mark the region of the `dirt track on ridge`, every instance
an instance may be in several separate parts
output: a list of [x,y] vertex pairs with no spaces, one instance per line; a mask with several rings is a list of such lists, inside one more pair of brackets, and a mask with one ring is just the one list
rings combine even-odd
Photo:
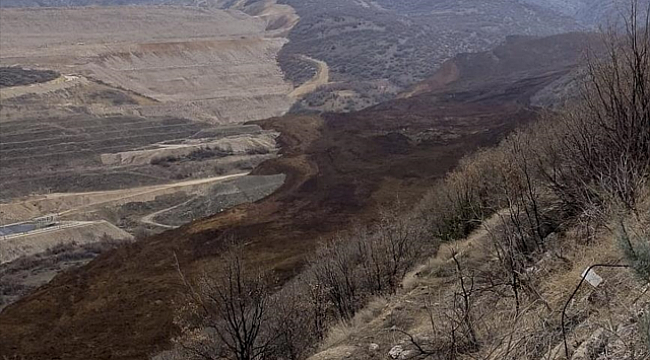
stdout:
[[318,68],[316,73],[314,77],[305,83],[299,86],[291,92],[289,96],[293,98],[299,98],[304,96],[316,90],[319,86],[325,85],[329,83],[329,68],[327,64],[323,61],[319,60],[306,56],[302,55],[301,57],[305,60],[310,61],[316,64]]

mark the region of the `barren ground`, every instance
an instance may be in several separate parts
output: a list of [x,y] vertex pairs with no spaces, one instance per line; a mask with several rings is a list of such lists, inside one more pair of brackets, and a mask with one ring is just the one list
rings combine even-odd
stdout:
[[[296,22],[290,8],[265,1],[265,6],[255,9],[255,16],[236,10],[202,9],[187,7],[131,6],[122,7],[3,9],[3,20],[0,26],[0,38],[3,50],[0,56],[0,64],[55,69],[64,74],[80,74],[158,101],[156,105],[131,104],[131,110],[143,115],[183,116],[215,123],[243,122],[283,114],[293,104],[288,95],[293,88],[284,79],[275,57],[286,41],[282,36]],[[61,89],[50,86],[33,89],[36,94]],[[13,97],[18,90],[3,90],[3,98]],[[271,21],[275,26],[267,29]]]
[[[52,277],[54,272],[68,268],[65,258],[43,255],[61,243],[69,244],[71,253],[82,252],[83,260],[70,265],[83,264],[105,247],[87,256],[80,247],[97,244],[105,235],[117,239],[131,236],[126,231],[141,238],[239,204],[258,200],[283,185],[284,177],[245,177],[260,162],[276,157],[276,133],[251,125],[227,125],[284,114],[292,104],[292,85],[285,81],[275,57],[286,41],[285,36],[298,20],[292,8],[265,0],[244,6],[242,2],[214,4],[235,9],[170,6],[145,6],[66,8],[3,8],[0,29],[2,84],[0,91],[0,222],[6,224],[56,212],[68,224],[81,224],[43,233],[15,236],[0,245],[0,261],[32,264],[19,267],[22,276],[12,277],[9,300],[0,299],[0,307],[20,297]],[[48,276],[41,276],[41,254],[49,261],[65,262],[46,266]],[[200,206],[191,199],[205,200],[212,193],[210,206]],[[164,216],[165,225],[156,216]],[[26,261],[37,256],[38,262]]]

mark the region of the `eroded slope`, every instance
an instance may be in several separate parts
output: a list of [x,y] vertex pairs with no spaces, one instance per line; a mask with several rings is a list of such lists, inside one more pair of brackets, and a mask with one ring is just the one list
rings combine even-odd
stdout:
[[[282,7],[278,10],[272,2],[266,2],[251,15],[238,10],[203,9],[186,7],[158,6],[66,8],[4,9],[0,30],[3,49],[0,59],[0,63],[30,65],[60,70],[64,74],[81,74],[104,82],[114,87],[126,89],[162,103],[150,106],[129,106],[142,115],[182,116],[216,123],[239,122],[283,114],[291,106],[292,100],[287,96],[291,89],[274,59],[285,42],[278,30],[287,30],[293,25],[290,10]],[[284,18],[283,26],[267,29],[269,22]]]

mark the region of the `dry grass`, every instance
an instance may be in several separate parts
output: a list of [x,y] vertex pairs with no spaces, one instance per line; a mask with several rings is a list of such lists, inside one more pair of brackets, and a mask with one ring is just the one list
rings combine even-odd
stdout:
[[352,335],[362,331],[375,319],[384,312],[388,304],[388,299],[381,297],[377,297],[373,299],[349,321],[341,321],[335,325],[331,326],[326,336],[321,345],[321,350],[324,350],[341,345],[343,343]]
[[[561,312],[567,300],[580,281],[584,270],[594,264],[622,264],[624,255],[613,232],[603,227],[590,242],[583,241],[581,232],[571,229],[562,235],[549,238],[548,248],[531,269],[539,298],[527,293],[522,299],[522,305],[518,316],[514,310],[514,300],[510,297],[480,292],[475,298],[472,309],[481,346],[475,353],[462,355],[458,358],[505,359],[564,359],[564,350],[561,333]],[[437,349],[446,341],[452,298],[459,288],[455,281],[457,273],[452,257],[455,253],[470,273],[486,272],[498,266],[489,246],[491,232],[486,228],[496,224],[496,215],[468,238],[457,242],[443,244],[436,254],[404,277],[402,292],[389,299],[375,300],[349,323],[341,323],[333,327],[321,346],[322,350],[356,342],[352,339],[369,338],[385,332],[393,321],[391,315],[399,313],[400,329],[414,336],[426,348]],[[643,337],[636,324],[642,311],[650,302],[647,292],[648,286],[629,269],[595,269],[604,280],[596,289],[585,282],[567,308],[567,323],[568,345],[571,352],[589,352],[592,359],[630,359],[633,353],[637,359],[649,355],[641,345]],[[392,337],[383,336],[383,340],[393,342],[382,347],[401,344],[408,348],[410,341],[401,333],[392,332]],[[627,220],[638,228],[646,228],[649,215],[636,220]]]

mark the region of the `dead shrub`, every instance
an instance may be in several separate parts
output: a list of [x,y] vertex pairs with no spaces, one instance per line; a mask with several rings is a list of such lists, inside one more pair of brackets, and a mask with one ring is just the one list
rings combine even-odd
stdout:
[[604,56],[592,55],[586,61],[586,80],[583,84],[581,100],[557,116],[552,127],[556,140],[546,146],[546,178],[567,207],[579,213],[593,206],[602,207],[610,196],[628,210],[636,211],[639,192],[647,181],[650,164],[650,24],[647,15],[639,22],[638,6],[633,3],[631,13],[626,19],[625,33],[621,36],[612,30],[604,35]]
[[183,335],[175,340],[187,359],[219,359],[228,358],[240,360],[267,359],[275,350],[275,342],[279,336],[273,327],[271,310],[272,301],[266,280],[261,273],[245,269],[241,244],[233,243],[223,256],[222,266],[212,274],[205,274],[191,284],[179,269],[179,273],[186,287],[186,299],[176,320],[177,324],[181,329]]

